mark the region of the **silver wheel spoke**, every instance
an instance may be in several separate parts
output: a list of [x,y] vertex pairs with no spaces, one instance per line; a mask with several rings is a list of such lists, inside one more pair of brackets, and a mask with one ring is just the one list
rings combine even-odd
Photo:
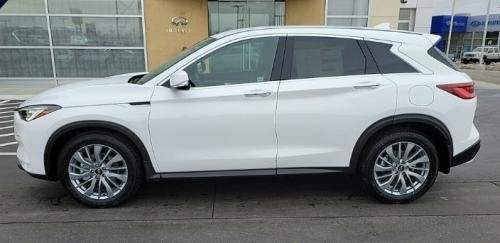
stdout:
[[123,159],[121,155],[117,154],[106,163],[104,164],[108,167],[111,167],[112,164],[123,161]]
[[116,178],[122,181],[126,181],[127,180],[127,176],[125,175],[114,173],[109,172],[108,174],[107,172],[107,176],[109,177]]
[[71,180],[77,180],[82,179],[86,177],[88,177],[92,175],[90,172],[87,172],[79,174],[75,173],[69,173],[69,176]]
[[414,158],[424,150],[421,148],[420,148],[408,158],[407,161],[412,161],[413,159]]
[[82,154],[79,151],[75,153],[72,157],[73,158],[77,161],[82,164],[85,164],[90,166],[91,164],[92,163],[84,159]]
[[408,176],[411,176],[417,179],[420,183],[424,182],[425,179],[426,178],[421,175],[414,172],[409,171],[407,172]]
[[405,151],[405,152],[403,156],[403,160],[406,160],[404,161],[408,160],[408,158],[410,151],[414,148],[415,144],[411,143],[410,143],[406,146]]
[[74,164],[69,164],[69,166],[79,170],[87,172],[91,170],[90,169],[81,167]]
[[112,170],[120,170],[127,169],[127,167],[111,167],[107,169],[111,171]]
[[106,194],[108,197],[113,196],[113,191],[108,183],[106,179],[106,177],[102,177],[101,180],[102,180],[102,184],[103,184],[106,190]]
[[84,193],[84,195],[89,196],[93,194],[95,187],[96,182],[96,178],[94,178],[91,180],[91,184]]
[[385,171],[389,171],[393,170],[393,167],[384,167],[380,165],[376,164],[375,167],[375,171],[380,172]]
[[429,160],[427,156],[423,156],[415,160],[408,163],[407,162],[408,166],[414,166],[419,163],[429,162]]
[[100,157],[101,149],[102,151],[102,146],[100,145],[94,145],[94,156],[96,160],[96,162],[100,163],[102,161]]
[[398,160],[394,154],[393,146],[392,145],[388,147],[385,150],[385,151],[390,158],[390,159],[394,161],[398,161]]
[[111,183],[111,185],[112,183],[115,188],[120,188],[112,179],[107,176],[106,177]]
[[399,174],[399,180],[401,184],[401,186],[399,190],[399,193],[403,195],[407,193],[407,187],[405,178],[404,178],[403,174]]

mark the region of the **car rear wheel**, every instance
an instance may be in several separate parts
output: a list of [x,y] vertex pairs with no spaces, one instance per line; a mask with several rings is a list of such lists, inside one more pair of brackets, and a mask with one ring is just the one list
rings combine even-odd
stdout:
[[140,164],[140,157],[132,145],[127,140],[112,134],[104,133],[88,133],[78,135],[69,141],[61,151],[59,158],[59,164],[58,173],[62,184],[75,199],[84,204],[93,207],[106,207],[115,206],[121,203],[136,193],[142,184],[143,178],[142,167]]
[[369,192],[375,196],[380,201],[388,203],[405,203],[410,202],[420,197],[433,185],[438,173],[438,161],[437,150],[430,140],[423,135],[414,131],[392,130],[377,137],[372,144],[370,144],[364,158],[362,169],[363,180],[365,185]]

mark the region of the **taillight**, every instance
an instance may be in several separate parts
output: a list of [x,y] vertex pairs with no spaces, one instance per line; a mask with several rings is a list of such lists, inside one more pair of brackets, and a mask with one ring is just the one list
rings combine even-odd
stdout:
[[471,82],[469,83],[445,84],[437,85],[437,87],[443,90],[463,99],[471,99],[475,97],[476,97],[474,85],[475,84]]

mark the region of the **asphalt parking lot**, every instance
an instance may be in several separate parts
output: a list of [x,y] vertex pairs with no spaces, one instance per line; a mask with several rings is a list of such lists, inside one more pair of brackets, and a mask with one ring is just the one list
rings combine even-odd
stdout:
[[386,242],[421,242],[425,241],[480,242],[498,242],[500,233],[500,90],[478,90],[479,101],[476,122],[482,137],[482,148],[475,162],[456,167],[449,175],[440,174],[434,187],[423,197],[414,203],[402,205],[387,205],[378,203],[365,195],[356,179],[342,174],[314,176],[297,176],[180,180],[150,183],[144,186],[139,195],[121,207],[108,209],[90,209],[78,204],[66,195],[60,184],[33,179],[17,168],[14,154],[16,144],[10,144],[13,140],[9,109],[1,109],[17,102],[0,103],[0,115],[0,180],[0,241],[32,242],[101,241],[134,241],[138,242],[163,241],[169,242],[216,241],[271,242],[282,241],[305,242],[313,241]]

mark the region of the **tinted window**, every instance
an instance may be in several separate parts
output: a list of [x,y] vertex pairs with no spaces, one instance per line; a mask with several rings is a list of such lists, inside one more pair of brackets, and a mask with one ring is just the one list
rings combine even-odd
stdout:
[[236,84],[269,81],[270,79],[275,55],[278,43],[279,37],[266,37],[242,41],[225,46],[213,52],[193,63],[185,69],[194,86],[199,87]]
[[369,41],[366,42],[374,58],[381,73],[409,73],[418,72],[417,70],[401,59],[393,53],[390,50],[392,46],[391,44],[382,43]]
[[455,70],[459,70],[457,68],[450,59],[446,57],[444,53],[442,53],[437,47],[433,47],[428,50],[428,54],[440,62]]
[[361,50],[357,40],[349,39],[326,37],[294,37],[292,52],[291,79],[296,79],[320,77],[340,76],[347,75],[359,75],[365,73],[365,58]]

